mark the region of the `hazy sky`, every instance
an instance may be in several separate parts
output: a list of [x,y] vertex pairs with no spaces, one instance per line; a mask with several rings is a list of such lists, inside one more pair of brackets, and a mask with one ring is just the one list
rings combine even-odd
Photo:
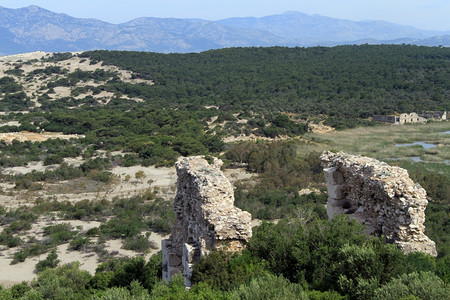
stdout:
[[72,1],[62,0],[0,0],[0,6],[11,8],[17,8],[32,5],[36,5],[56,12],[65,13],[75,17],[94,18],[113,23],[122,23],[138,17],[163,17],[186,18],[199,18],[211,20],[216,20],[236,16],[240,17],[249,16],[261,17],[266,15],[277,14],[289,11],[298,11],[310,14],[318,14],[331,17],[348,19],[357,21],[364,20],[382,20],[405,25],[409,25],[424,29],[450,30],[450,0],[76,0]]

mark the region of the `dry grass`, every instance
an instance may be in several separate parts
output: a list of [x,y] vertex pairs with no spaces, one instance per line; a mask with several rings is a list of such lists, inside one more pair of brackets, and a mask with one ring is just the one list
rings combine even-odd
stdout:
[[[449,130],[450,126],[450,122],[434,122],[427,124],[423,124],[400,126],[388,126],[364,127],[341,131],[337,131],[323,134],[308,134],[308,138],[318,143],[318,148],[325,148],[342,151],[354,154],[365,155],[379,159],[402,158],[414,156],[419,156],[425,161],[434,161],[441,162],[450,159],[450,134],[442,134],[441,132]],[[420,141],[436,145],[437,147],[425,150],[422,146],[418,145],[406,147],[396,147],[395,145],[415,142]]]

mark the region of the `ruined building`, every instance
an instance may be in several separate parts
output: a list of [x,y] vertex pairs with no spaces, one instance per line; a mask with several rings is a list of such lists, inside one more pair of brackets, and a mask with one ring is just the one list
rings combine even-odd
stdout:
[[328,193],[327,212],[330,218],[337,214],[348,214],[363,224],[367,226],[367,234],[384,235],[388,241],[396,244],[404,253],[408,253],[417,251],[436,256],[435,243],[424,234],[425,210],[428,202],[426,198],[426,191],[410,179],[407,170],[392,166],[371,158],[351,155],[343,153],[324,152],[321,157],[327,184]]
[[413,113],[403,113],[397,116],[395,115],[374,115],[373,117],[373,121],[388,123],[402,125],[402,124],[411,123],[426,123],[427,119],[421,116],[420,117],[417,113],[411,112]]
[[421,117],[425,118],[429,120],[440,121],[447,120],[447,112],[445,111],[423,111],[421,115]]
[[181,272],[185,280],[185,285],[189,287],[193,269],[193,265],[203,255],[212,249],[222,248],[228,251],[239,251],[243,249],[246,243],[252,237],[251,220],[251,214],[234,206],[234,192],[231,184],[220,169],[222,161],[215,158],[211,166],[202,156],[180,158],[176,163],[176,167],[178,179],[177,184],[177,194],[173,204],[176,218],[176,223],[172,230],[170,238],[162,241],[163,265],[163,280],[170,281],[171,276]]

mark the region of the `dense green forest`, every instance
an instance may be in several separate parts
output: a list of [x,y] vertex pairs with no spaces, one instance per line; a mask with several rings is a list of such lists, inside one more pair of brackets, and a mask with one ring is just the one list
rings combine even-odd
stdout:
[[428,110],[448,110],[450,93],[450,50],[446,48],[437,48],[410,46],[379,45],[300,48],[237,48],[214,50],[192,54],[167,54],[115,51],[96,51],[83,53],[82,56],[133,71],[136,77],[153,80],[154,86],[124,84],[120,82],[109,82],[104,89],[144,98],[147,102],[155,105],[193,107],[197,105],[219,105],[221,109],[261,111],[287,111],[306,116],[326,115],[331,117],[329,123],[334,124],[333,118],[366,118],[376,114],[384,114]]
[[[21,68],[26,62],[19,64],[7,71],[8,76],[0,78],[0,91],[3,95],[1,110],[15,111],[20,110],[53,111],[70,107],[76,109],[88,109],[100,106],[124,110],[134,107],[171,108],[193,111],[202,110],[205,105],[217,105],[222,116],[227,112],[253,114],[270,123],[274,113],[287,112],[297,114],[298,119],[314,118],[325,119],[327,125],[339,128],[352,127],[369,123],[368,118],[375,114],[388,114],[428,110],[449,110],[450,86],[450,52],[449,48],[402,45],[354,45],[333,47],[293,48],[274,47],[268,48],[233,48],[186,54],[163,54],[144,52],[110,51],[94,51],[77,54],[83,60],[90,59],[91,64],[114,65],[132,72],[132,78],[149,80],[154,84],[125,82],[121,80],[117,73],[100,69],[89,71],[76,70],[72,72],[58,66],[49,66],[24,74]],[[26,82],[54,78],[41,88],[45,92],[36,99],[40,104],[39,108],[33,105],[21,86],[11,75],[24,78]],[[50,97],[56,87],[70,87],[70,95],[55,100]],[[111,101],[96,101],[94,96],[103,91],[114,93]],[[73,54],[65,53],[41,60],[47,62],[54,60],[60,62],[71,58]],[[77,86],[79,82],[91,81],[97,82],[93,85]],[[121,96],[142,99],[144,103],[137,103]],[[89,92],[93,94],[82,98],[76,96]]]

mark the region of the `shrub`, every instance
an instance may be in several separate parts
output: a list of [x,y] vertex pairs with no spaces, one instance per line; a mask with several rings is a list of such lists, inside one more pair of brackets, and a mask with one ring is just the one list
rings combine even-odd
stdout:
[[123,248],[129,250],[133,250],[139,252],[146,252],[151,248],[156,248],[156,246],[150,241],[149,240],[149,236],[139,235],[138,236],[128,237],[125,239]]
[[101,230],[97,227],[93,227],[95,228],[89,228],[91,229],[87,230],[86,235],[90,237],[99,235],[100,231]]
[[46,157],[45,158],[43,162],[44,166],[55,164],[61,164],[63,162],[63,158],[61,156],[57,155],[50,155]]
[[142,231],[143,225],[140,217],[135,214],[131,212],[127,215],[121,216],[110,220],[106,223],[100,225],[100,232],[107,237],[114,238],[131,237],[136,235]]
[[75,231],[71,231],[72,227],[70,224],[59,224],[55,225],[44,227],[44,235],[48,235],[48,239],[45,243],[55,245],[61,244],[68,241],[73,238],[76,234],[76,232]]
[[68,264],[54,268],[55,269],[48,268],[38,274],[36,279],[31,284],[37,293],[41,294],[43,299],[66,299],[68,300],[89,299],[89,293],[87,289],[88,283],[92,277],[89,272],[79,269],[79,262],[73,262],[75,263]]
[[410,297],[411,295],[425,300],[428,299],[447,299],[450,294],[450,288],[437,276],[430,272],[414,272],[409,274],[404,274],[376,290],[373,299],[376,300],[380,299],[387,300],[395,300]]
[[254,278],[248,283],[242,285],[232,291],[230,298],[243,300],[274,299],[286,300],[295,299],[309,299],[307,294],[300,285],[291,283],[288,280],[281,276],[277,276],[270,274],[260,277]]
[[32,245],[29,247],[25,248],[20,251],[16,252],[13,256],[13,260],[12,260],[11,264],[14,264],[25,261],[26,258],[30,256],[35,256],[40,255],[46,252],[47,251],[47,247],[39,243]]
[[29,221],[25,220],[15,220],[17,221],[13,221],[7,229],[8,231],[13,233],[25,230],[27,230],[31,229],[31,224]]
[[47,268],[55,268],[58,264],[61,261],[57,259],[59,257],[58,256],[55,249],[53,249],[48,255],[45,260],[43,260],[37,263],[36,265],[36,269],[38,272],[42,272],[43,271]]
[[101,182],[105,183],[110,182],[113,174],[111,172],[103,171],[91,170],[88,174],[88,178],[92,180]]
[[70,249],[74,250],[78,250],[76,251],[83,249],[88,245],[90,244],[89,238],[77,238],[73,240],[69,243],[69,245]]
[[0,243],[1,245],[5,245],[11,248],[15,247],[21,244],[22,244],[22,239],[19,237],[14,236],[10,233],[6,233],[4,230],[0,235]]
[[14,189],[26,189],[30,188],[30,186],[34,183],[28,179],[24,178],[20,178],[16,180],[15,183]]
[[255,276],[261,275],[266,273],[265,264],[259,262],[259,260],[251,255],[249,251],[245,251],[240,255],[233,254],[220,250],[213,250],[206,256],[202,257],[200,261],[195,268],[192,277],[192,282],[195,283],[203,282],[209,285],[214,289],[219,290],[226,291],[238,285],[246,282]]
[[[18,299],[20,298],[26,293],[31,290],[31,288],[28,284],[27,282],[21,282],[23,283],[16,284],[12,286],[10,290],[12,295],[14,299]],[[2,297],[1,299],[3,299]]]

